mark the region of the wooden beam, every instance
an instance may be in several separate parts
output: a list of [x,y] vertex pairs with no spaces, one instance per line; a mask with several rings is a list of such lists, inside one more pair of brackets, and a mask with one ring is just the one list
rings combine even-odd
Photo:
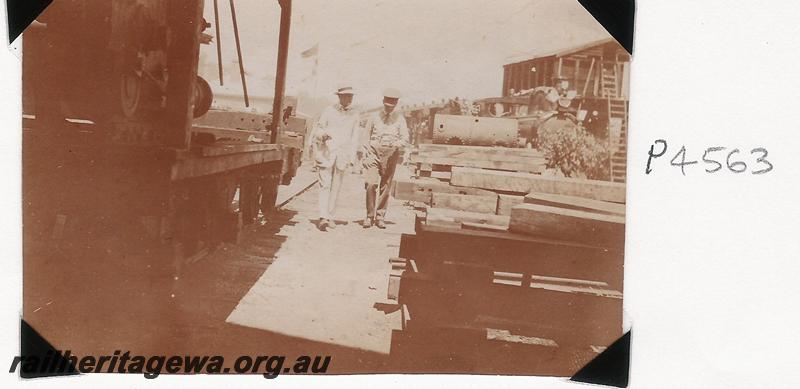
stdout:
[[173,182],[182,179],[209,175],[249,166],[262,164],[274,161],[281,161],[283,158],[283,151],[279,148],[276,149],[207,157],[198,157],[194,156],[178,159],[171,167],[170,177]]
[[465,211],[491,214],[495,214],[497,206],[497,195],[491,196],[438,193],[433,192],[432,197],[431,206],[435,208],[444,208]]
[[[206,145],[211,145],[212,143],[223,144],[244,144],[258,146],[270,144],[268,141],[267,133],[263,131],[258,131],[242,130],[212,127],[198,126],[196,125],[192,127],[192,135],[197,138],[195,143]],[[303,148],[304,137],[290,132],[281,132],[277,143],[285,147],[293,147],[299,149]]]
[[[431,155],[453,157],[462,157],[466,155],[486,155],[509,156],[517,157],[538,158],[544,159],[544,154],[540,151],[535,149],[521,148],[496,147],[486,146],[467,146],[453,145],[431,144],[421,144],[417,147],[420,155]],[[504,160],[502,159],[494,159],[497,160]]]
[[396,179],[393,192],[393,196],[398,199],[402,200],[423,202],[429,204],[432,199],[431,194],[435,192],[440,193],[463,194],[467,195],[498,196],[495,192],[487,190],[476,188],[454,186],[436,179],[417,178],[417,179],[412,178],[410,179]]
[[508,65],[504,65],[503,68],[504,68],[503,77],[502,96],[506,96],[508,95],[509,85],[509,79],[510,73],[509,75],[510,70]]
[[625,205],[617,203],[589,199],[581,197],[541,193],[530,193],[524,197],[524,202],[530,204],[549,206],[553,207],[583,211],[610,215],[625,216]]
[[593,57],[591,61],[589,69],[587,73],[587,78],[583,88],[583,90],[581,94],[581,97],[586,97],[586,94],[588,86],[590,82],[593,78],[592,72],[593,72],[595,62],[595,58]]
[[445,261],[483,264],[499,271],[544,275],[564,278],[601,281],[607,283],[611,289],[622,290],[623,266],[623,249],[616,247],[606,247],[586,242],[570,241],[510,232],[496,232],[446,228],[418,225],[415,230],[416,235],[402,236],[400,250],[401,256],[414,259],[422,271],[433,271]]
[[449,181],[451,177],[451,172],[445,171],[430,171],[428,175],[429,177],[434,178],[440,180]]
[[485,213],[481,213],[465,211],[461,211],[443,208],[428,208],[426,212],[426,218],[431,218],[439,220],[449,220],[461,223],[472,223],[497,226],[507,228],[510,221],[510,216],[503,216]]
[[430,217],[425,220],[424,224],[427,226],[434,226],[444,228],[454,229],[458,229],[462,228],[462,223],[455,221],[451,219],[440,219],[436,217]]
[[270,143],[276,143],[278,139],[278,133],[280,132],[283,110],[283,105],[284,93],[287,69],[289,38],[291,22],[291,12],[292,0],[278,0],[281,9],[279,31],[279,38],[275,81],[273,107],[272,112],[272,121],[270,127]]
[[523,204],[512,207],[509,231],[544,237],[562,239],[585,243],[598,244],[603,246],[620,248],[624,247],[625,229],[625,220],[623,216],[601,214],[532,204]]
[[560,57],[558,59],[557,78],[558,77],[560,78],[562,74],[563,59],[564,58]]
[[525,194],[535,192],[578,196],[598,200],[625,203],[625,184],[604,181],[555,177],[548,177],[527,173],[498,171],[460,167],[452,168],[451,185],[506,191]]
[[452,171],[451,182],[455,185],[513,192],[526,194],[531,191],[531,181],[534,174],[524,173],[493,171],[481,169],[454,167]]
[[[411,154],[408,159],[412,163],[422,163],[434,165],[441,165],[467,167],[492,169],[512,171],[520,171],[536,173],[541,173],[545,168],[546,161],[542,158],[532,158],[497,155],[487,155],[488,158],[470,158],[441,156],[425,154]],[[493,159],[491,157],[501,157]],[[516,159],[515,161],[510,159]]]
[[196,146],[192,146],[192,151],[198,155],[207,157],[251,152],[255,152],[267,150],[273,150],[280,149],[280,146],[275,144],[219,144],[221,145]]
[[461,229],[466,229],[484,231],[489,231],[500,232],[507,231],[507,227],[485,224],[469,222],[461,222]]
[[516,205],[520,204],[524,202],[524,197],[515,195],[499,194],[498,204],[496,212],[497,215],[510,216],[512,207]]
[[608,289],[609,294],[617,293],[612,297],[596,293],[584,293],[572,291],[576,288],[538,282],[532,287],[512,287],[496,284],[484,277],[484,273],[491,275],[491,271],[482,272],[479,268],[471,269],[461,263],[444,266],[438,277],[423,277],[419,274],[409,272],[403,273],[399,298],[414,311],[416,323],[433,327],[438,325],[469,326],[479,319],[484,323],[491,320],[491,328],[504,329],[522,335],[534,335],[554,339],[560,346],[567,347],[577,344],[607,344],[614,341],[621,331],[622,309],[622,300],[616,297],[619,292]]

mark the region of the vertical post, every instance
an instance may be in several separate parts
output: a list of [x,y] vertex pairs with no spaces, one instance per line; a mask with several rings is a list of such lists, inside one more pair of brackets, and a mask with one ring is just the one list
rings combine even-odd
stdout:
[[218,69],[220,86],[224,86],[223,69],[221,48],[221,37],[219,19],[218,0],[213,0],[214,11],[216,38],[217,57],[218,63]]
[[596,74],[594,78],[593,91],[593,95],[596,97],[602,97],[602,96],[600,92],[600,84],[602,76],[602,70],[603,64],[602,59],[598,61],[598,65],[596,70]]
[[175,148],[184,149],[188,148],[190,130],[193,117],[194,94],[199,56],[199,42],[201,30],[204,4],[203,0],[168,1],[167,18],[171,39],[167,52],[169,78],[166,89],[166,105],[165,120],[166,128],[165,137],[167,145]]
[[235,8],[234,0],[229,0],[230,5],[232,20],[234,35],[236,46],[239,65],[240,75],[243,91],[245,106],[249,108],[249,100],[246,81],[246,77],[244,67],[239,35],[237,18]]
[[504,65],[503,68],[504,68],[503,79],[503,85],[501,91],[501,96],[505,96],[504,97],[508,95],[509,85],[509,76],[510,70],[508,65]]
[[278,135],[282,118],[282,110],[288,55],[289,35],[290,31],[291,13],[291,0],[278,0],[281,8],[278,51],[273,105],[272,118],[270,125],[270,143],[277,143]]
[[532,71],[533,65],[533,61],[528,61],[530,62],[526,62],[526,64],[525,68],[527,72],[527,85],[526,89],[530,89],[534,88],[535,84],[535,72]]
[[587,78],[585,83],[583,89],[581,96],[586,98],[587,89],[589,84],[593,77],[593,73],[595,61],[595,58],[593,57],[588,71],[587,74]]
[[[613,166],[613,154],[611,144],[612,146],[610,127],[611,121],[610,123],[611,117],[611,99],[607,97],[607,117],[606,121],[607,139],[608,154],[609,160],[609,181],[613,181],[613,173],[614,175]],[[602,64],[601,67],[602,70]]]
[[562,75],[562,72],[563,58],[561,57],[560,56],[558,60],[557,76],[559,79]]

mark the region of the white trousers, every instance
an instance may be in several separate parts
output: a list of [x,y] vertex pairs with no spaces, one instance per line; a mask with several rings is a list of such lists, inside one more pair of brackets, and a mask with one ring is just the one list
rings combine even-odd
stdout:
[[320,190],[319,195],[319,212],[320,218],[332,220],[332,216],[337,202],[345,170],[336,168],[337,163],[330,167],[318,167],[318,182]]

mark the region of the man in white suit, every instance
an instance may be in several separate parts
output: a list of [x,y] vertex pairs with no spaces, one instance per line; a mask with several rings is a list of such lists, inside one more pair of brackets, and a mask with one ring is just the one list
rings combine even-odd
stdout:
[[325,109],[320,116],[312,131],[312,151],[319,176],[318,183],[320,188],[319,199],[319,214],[320,218],[318,228],[323,231],[336,227],[332,216],[334,212],[345,170],[350,165],[354,163],[359,139],[359,114],[352,106],[354,92],[352,87],[343,87],[338,89],[336,93],[339,99],[338,103]]

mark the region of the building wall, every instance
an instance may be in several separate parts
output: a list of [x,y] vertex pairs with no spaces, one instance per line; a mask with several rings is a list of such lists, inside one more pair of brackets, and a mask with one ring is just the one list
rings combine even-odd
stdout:
[[600,68],[602,62],[606,63],[608,67],[618,66],[618,89],[621,97],[627,96],[628,68],[630,57],[626,51],[616,42],[609,42],[574,52],[535,58],[515,63],[504,65],[503,90],[503,96],[510,96],[512,88],[515,92],[542,86],[552,86],[552,82],[555,78],[560,76],[568,79],[572,88],[578,92],[579,96],[594,97],[599,96]]

